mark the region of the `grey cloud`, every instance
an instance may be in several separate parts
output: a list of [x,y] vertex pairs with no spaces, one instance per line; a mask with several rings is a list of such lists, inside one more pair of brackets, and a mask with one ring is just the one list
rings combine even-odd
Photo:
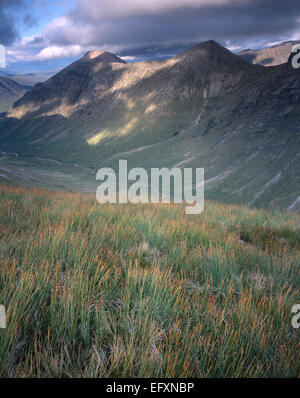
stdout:
[[[138,12],[133,10],[137,4],[137,0],[119,1],[121,0],[101,1],[82,0],[76,8],[68,15],[69,23],[65,26],[48,33],[47,38],[51,44],[66,45],[79,44],[84,46],[107,47],[118,48],[119,54],[137,56],[158,55],[184,49],[205,39],[214,39],[222,43],[229,41],[236,42],[248,41],[256,38],[262,40],[291,35],[299,28],[300,9],[299,0],[242,0],[238,1],[226,0],[180,0],[172,2],[168,0],[164,3],[154,0],[150,9],[146,5],[150,0],[139,0]],[[140,7],[143,2],[145,7]],[[163,9],[161,4],[165,5]]]
[[[152,0],[79,0],[71,11],[65,15],[44,28],[44,32],[30,41],[15,48],[15,53],[19,55],[24,53],[27,59],[31,59],[41,52],[58,57],[69,56],[73,53],[72,47],[76,47],[76,52],[85,51],[93,49],[102,49],[135,59],[162,58],[176,54],[205,40],[213,39],[224,45],[235,47],[261,47],[273,41],[290,39],[298,33],[300,39],[300,0]],[[0,12],[4,9],[3,5],[5,0],[0,0]],[[23,1],[14,0],[19,4]],[[12,32],[10,40],[14,37]]]
[[25,14],[25,16],[21,16],[25,5],[23,0],[0,0],[0,44],[9,45],[13,43],[19,36],[18,31],[18,27],[20,23],[27,26],[33,26],[37,21],[29,14]]
[[23,19],[23,24],[28,27],[31,27],[37,25],[37,21],[35,17],[34,17],[30,14],[26,14]]
[[6,45],[10,44],[15,40],[17,36],[17,32],[16,28],[14,24],[14,19],[12,15],[8,12],[7,11],[7,7],[9,2],[5,0],[0,0],[0,22],[1,20],[0,29],[0,44]]

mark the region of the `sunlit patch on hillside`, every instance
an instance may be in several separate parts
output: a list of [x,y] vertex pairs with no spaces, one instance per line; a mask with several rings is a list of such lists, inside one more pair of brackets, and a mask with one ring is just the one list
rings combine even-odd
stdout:
[[27,105],[20,106],[10,111],[8,116],[20,119],[34,113],[39,112],[41,117],[44,117],[58,115],[68,118],[74,113],[81,107],[85,106],[89,102],[87,98],[84,98],[74,104],[69,104],[65,97],[56,107],[54,102],[57,102],[57,99],[53,99],[43,102],[42,105],[38,103],[39,104],[30,103]]
[[134,117],[128,121],[124,126],[118,128],[113,131],[109,129],[104,129],[102,130],[98,133],[88,139],[87,142],[89,146],[93,146],[98,144],[103,141],[103,140],[109,136],[127,135],[128,134],[133,131],[135,127],[136,127],[138,122],[138,117]]
[[65,117],[68,118],[74,113],[81,107],[85,106],[89,102],[88,99],[84,98],[74,104],[69,104],[65,98],[62,103],[58,106],[54,108],[49,111],[42,114],[42,116],[47,116],[60,115]]
[[146,114],[151,113],[157,109],[157,105],[155,104],[151,104],[146,108],[145,113]]
[[125,96],[124,101],[127,108],[128,109],[133,109],[136,104],[132,99],[127,96]]
[[128,123],[119,129],[120,134],[122,135],[126,135],[130,133],[136,126],[138,122],[138,118],[137,117],[133,117]]
[[[21,119],[21,118],[26,116],[31,113],[37,112],[40,109],[40,105],[34,105],[32,102],[31,104],[20,106],[17,107],[12,109],[9,113],[8,111],[8,117],[16,118],[17,119]],[[47,105],[52,103],[48,101],[43,103]]]
[[92,146],[95,145],[99,144],[102,141],[110,134],[110,131],[107,129],[105,129],[90,138],[87,141],[88,145]]
[[[121,76],[115,79],[114,83],[105,91],[105,95],[110,94],[117,92],[126,88],[127,90],[134,87],[139,84],[142,79],[149,79],[165,69],[169,69],[176,65],[180,60],[176,58],[172,58],[167,60],[161,61],[141,62],[130,64],[114,63],[110,64],[112,72],[121,72]],[[99,62],[93,69],[94,73],[98,73],[103,71],[103,64]],[[99,92],[99,96],[102,97],[104,93]]]

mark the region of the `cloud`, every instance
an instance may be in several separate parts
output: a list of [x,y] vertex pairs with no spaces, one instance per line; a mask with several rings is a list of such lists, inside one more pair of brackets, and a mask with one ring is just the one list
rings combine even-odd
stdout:
[[29,60],[34,61],[43,61],[55,58],[63,58],[74,57],[79,55],[82,53],[83,49],[80,45],[73,45],[71,46],[50,46],[43,49],[37,54],[29,58]]
[[85,50],[82,46],[78,45],[68,45],[64,46],[50,45],[45,45],[43,37],[39,36],[31,36],[29,37],[24,37],[8,50],[7,53],[8,59],[10,64],[16,62],[27,62],[46,61],[59,58],[72,58],[80,56]]
[[26,7],[25,0],[0,0],[0,44],[5,45],[11,45],[19,36],[19,28],[23,26],[31,27],[36,24],[37,21],[35,19],[32,15],[26,12]]
[[[153,16],[168,12],[170,12],[185,8],[195,9],[210,6],[208,7],[222,6],[234,3],[234,0],[152,0],[150,1],[140,0],[81,0],[70,14],[76,19],[98,22],[98,21],[108,19],[115,19],[136,16]],[[250,0],[240,0],[240,3],[249,3]]]
[[222,43],[229,41],[233,43],[231,47],[236,47],[238,41],[253,40],[257,38],[261,40],[280,36],[293,34],[299,27],[299,0],[152,0],[81,0],[67,16],[67,21],[65,25],[51,31],[48,36],[50,42],[63,45],[79,44],[83,46],[108,47],[115,48],[120,55],[133,56],[148,56],[175,52],[207,39],[214,39]]
[[113,52],[130,60],[145,58],[157,58],[170,56],[207,39],[213,39],[234,50],[252,46],[257,47],[262,47],[270,42],[284,40],[292,38],[300,38],[300,17],[299,0],[150,0],[79,0],[73,8],[62,17],[54,19],[49,25],[45,26],[42,34],[24,44],[15,44],[13,51],[26,54],[27,60],[39,60],[43,61],[63,57],[73,57],[91,49],[103,49]]
[[[16,38],[18,34],[15,24],[15,20],[9,9],[9,1],[5,0],[0,0],[0,22],[1,20],[0,29],[0,43],[4,45],[7,45],[12,43]],[[14,5],[18,5],[19,1],[10,2],[13,3],[17,3]]]

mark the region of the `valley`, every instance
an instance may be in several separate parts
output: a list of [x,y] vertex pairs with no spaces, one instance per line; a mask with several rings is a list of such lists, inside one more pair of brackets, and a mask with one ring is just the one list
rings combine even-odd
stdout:
[[[0,152],[18,152],[19,159],[5,159],[6,167],[18,167],[18,162],[23,162],[22,169],[28,169],[28,179],[26,183],[32,186],[95,191],[97,170],[102,167],[111,167],[117,170],[118,159],[127,159],[130,167],[142,167],[148,170],[153,167],[199,167],[205,169],[206,197],[226,203],[242,203],[257,207],[266,206],[299,209],[300,176],[298,172],[300,165],[299,109],[300,105],[300,73],[288,64],[271,67],[250,64],[213,41],[208,41],[165,61],[149,61],[128,64],[113,54],[101,51],[87,54],[43,83],[37,85],[14,104],[7,116],[0,118]],[[41,170],[49,170],[49,180],[37,175]],[[9,176],[2,172],[6,177],[0,176],[3,182],[9,180]],[[17,185],[23,177],[18,177],[14,181]],[[65,175],[69,176],[70,182],[66,182]]]

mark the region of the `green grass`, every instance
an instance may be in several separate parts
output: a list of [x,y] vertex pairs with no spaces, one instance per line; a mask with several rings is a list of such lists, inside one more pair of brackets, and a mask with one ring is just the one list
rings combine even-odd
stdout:
[[299,331],[291,327],[291,307],[299,301],[299,274],[300,254],[299,227],[300,215],[279,210],[254,210],[245,206],[227,205],[207,201],[204,213],[196,216],[185,216],[183,205],[100,205],[93,195],[61,193],[1,186],[0,191],[0,304],[6,305],[7,329],[0,329],[0,376],[5,377],[259,377],[299,377]]

